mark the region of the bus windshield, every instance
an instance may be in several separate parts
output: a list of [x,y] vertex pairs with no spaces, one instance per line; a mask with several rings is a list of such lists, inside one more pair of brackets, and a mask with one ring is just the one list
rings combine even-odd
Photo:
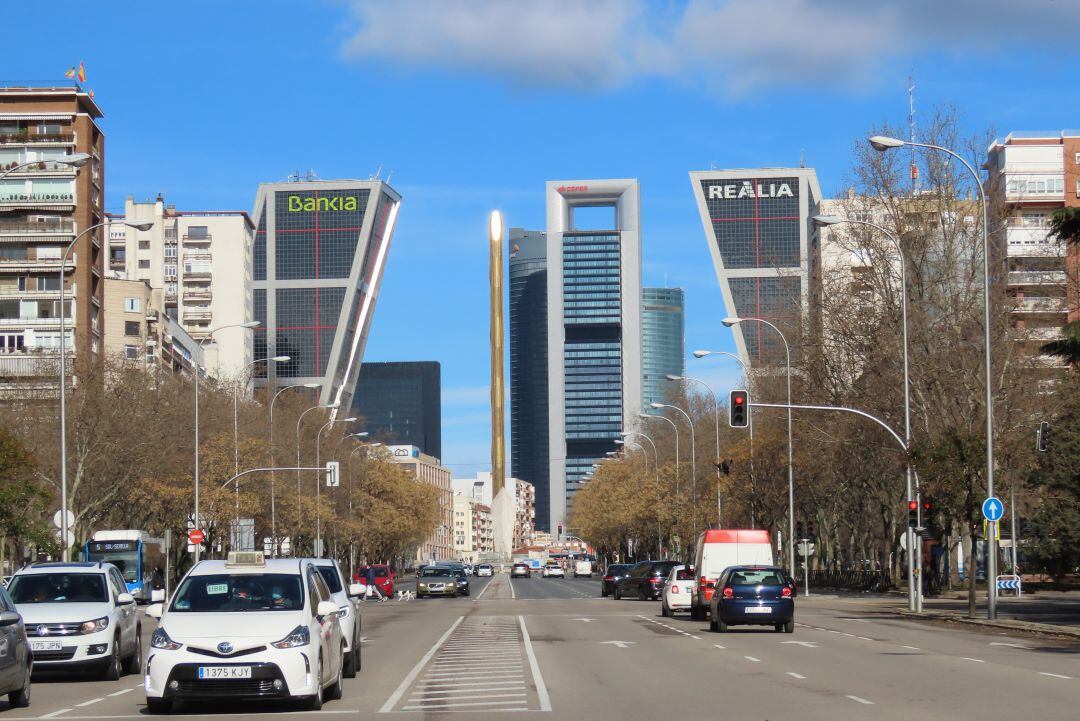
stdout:
[[126,582],[138,582],[141,578],[139,563],[139,541],[89,541],[87,545],[87,560],[93,562],[100,561],[114,565],[120,571]]

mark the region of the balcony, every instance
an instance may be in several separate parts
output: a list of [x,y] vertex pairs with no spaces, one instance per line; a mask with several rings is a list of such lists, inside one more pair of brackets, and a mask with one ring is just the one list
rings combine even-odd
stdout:
[[44,206],[55,207],[68,207],[73,206],[75,202],[74,195],[69,193],[10,193],[0,197],[0,209],[9,209],[23,207],[40,207]]
[[1029,297],[1017,301],[1012,312],[1021,313],[1052,313],[1067,312],[1068,308],[1065,298]]
[[212,276],[212,267],[208,264],[185,264],[183,271],[183,277],[186,279],[210,279]]
[[1037,285],[1064,285],[1067,281],[1067,276],[1065,271],[1009,271],[1007,279],[1008,285],[1012,286]]
[[0,378],[19,378],[43,376],[56,374],[59,354],[50,352],[43,353],[6,353],[0,354]]
[[206,234],[197,234],[193,235],[187,234],[183,234],[182,239],[184,244],[207,245],[212,242],[212,236],[208,233]]
[[206,250],[199,250],[197,251],[185,251],[183,254],[183,261],[208,264],[212,261],[212,253]]
[[73,144],[75,141],[75,136],[73,132],[60,132],[62,133],[40,134],[19,133],[9,134],[0,134],[0,145],[40,145]]
[[[19,168],[9,173],[4,177],[13,178],[24,176],[44,176],[51,175],[56,176],[73,177],[77,174],[77,169],[71,165],[49,161],[40,161],[34,164],[31,160],[31,164]],[[0,171],[9,170],[23,164],[20,162],[13,162],[8,164],[7,168],[0,166]]]
[[[59,328],[60,322],[60,318],[56,317],[45,318],[39,317],[29,317],[25,318],[0,318],[0,327],[8,328],[13,327],[50,328]],[[69,317],[67,325],[71,327],[71,320]]]
[[1007,256],[1012,257],[1063,257],[1065,253],[1065,246],[1061,242],[1048,240],[1046,228],[1037,226],[1031,227],[1009,226],[1007,230]]
[[183,299],[185,303],[196,301],[208,302],[212,300],[212,293],[210,287],[202,287],[198,288],[185,288],[183,292]]
[[70,221],[61,221],[59,222],[0,222],[0,236],[25,236],[74,235],[74,224]]
[[183,319],[184,323],[191,322],[208,321],[212,319],[212,314],[209,308],[200,306],[201,307],[186,307],[183,312]]
[[[25,271],[33,271],[56,272],[60,270],[62,259],[7,259],[0,257],[0,272]],[[76,260],[74,252],[64,266],[65,270],[74,270],[76,266]]]
[[1059,327],[1050,327],[1046,328],[1028,328],[1021,331],[1024,340],[1037,341],[1048,341],[1059,340],[1064,337],[1063,330]]

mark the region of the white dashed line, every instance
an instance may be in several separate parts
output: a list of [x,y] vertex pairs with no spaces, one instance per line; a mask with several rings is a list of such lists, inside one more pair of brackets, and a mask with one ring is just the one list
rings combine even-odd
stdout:
[[701,637],[694,635],[690,635],[690,637],[696,640],[702,640]]
[[391,711],[408,688],[419,674],[423,667],[452,634],[465,618],[461,616],[456,619],[445,633],[435,643],[420,660],[410,672],[380,710],[380,713],[386,713]]
[[806,677],[797,673],[793,672],[786,672],[787,675],[800,680],[805,680]]
[[744,658],[752,662],[761,663],[760,659],[756,658],[757,657],[750,656],[746,655],[748,656],[744,656]]
[[109,697],[114,697],[122,695],[131,692],[135,689],[125,689],[112,693],[108,694]]
[[985,661],[980,659],[968,657],[959,657],[963,660],[966,660],[974,662],[983,663],[985,663]]
[[714,647],[722,650],[726,648],[725,646],[717,644],[714,644]]
[[44,719],[52,718],[67,712],[71,710],[70,708],[64,708],[39,717],[39,718]]
[[900,647],[911,650],[920,651],[921,649],[922,648],[907,645],[903,645]]
[[857,702],[864,705],[874,705],[874,702],[868,700],[857,696],[851,695],[844,696],[849,699]]
[[82,703],[76,704],[76,707],[84,707],[89,706],[102,701],[105,700],[104,697],[98,697]]
[[868,637],[860,636],[856,636],[856,638],[867,641],[873,641],[874,639]]
[[1072,677],[1064,675],[1047,672],[1039,672],[1039,675],[1042,675],[1055,678],[1070,680],[1072,680]]

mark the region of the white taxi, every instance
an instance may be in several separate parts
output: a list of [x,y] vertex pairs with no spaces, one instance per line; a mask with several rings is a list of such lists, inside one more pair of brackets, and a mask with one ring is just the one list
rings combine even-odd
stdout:
[[158,628],[152,633],[144,681],[148,711],[157,713],[170,711],[174,700],[301,698],[309,709],[320,709],[324,700],[340,698],[345,644],[339,621],[340,609],[311,559],[267,559],[259,552],[231,552],[227,561],[213,560],[198,562],[181,581],[167,608],[155,603],[146,610],[147,615],[159,619]]
[[692,592],[694,587],[695,579],[693,568],[685,565],[677,565],[672,568],[665,582],[661,598],[662,608],[662,615],[666,617],[673,616],[676,611],[683,610],[690,611],[692,602]]

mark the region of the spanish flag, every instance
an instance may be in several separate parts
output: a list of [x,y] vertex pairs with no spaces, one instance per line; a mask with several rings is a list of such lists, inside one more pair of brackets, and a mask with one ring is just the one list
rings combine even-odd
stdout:
[[70,78],[74,78],[76,74],[76,67],[72,66],[70,69],[65,72],[65,77]]
[[93,90],[91,88],[88,92],[88,95],[91,100],[94,99],[95,95]]
[[84,83],[86,80],[86,76],[85,67],[83,61],[80,61],[78,68],[77,76],[80,83]]

